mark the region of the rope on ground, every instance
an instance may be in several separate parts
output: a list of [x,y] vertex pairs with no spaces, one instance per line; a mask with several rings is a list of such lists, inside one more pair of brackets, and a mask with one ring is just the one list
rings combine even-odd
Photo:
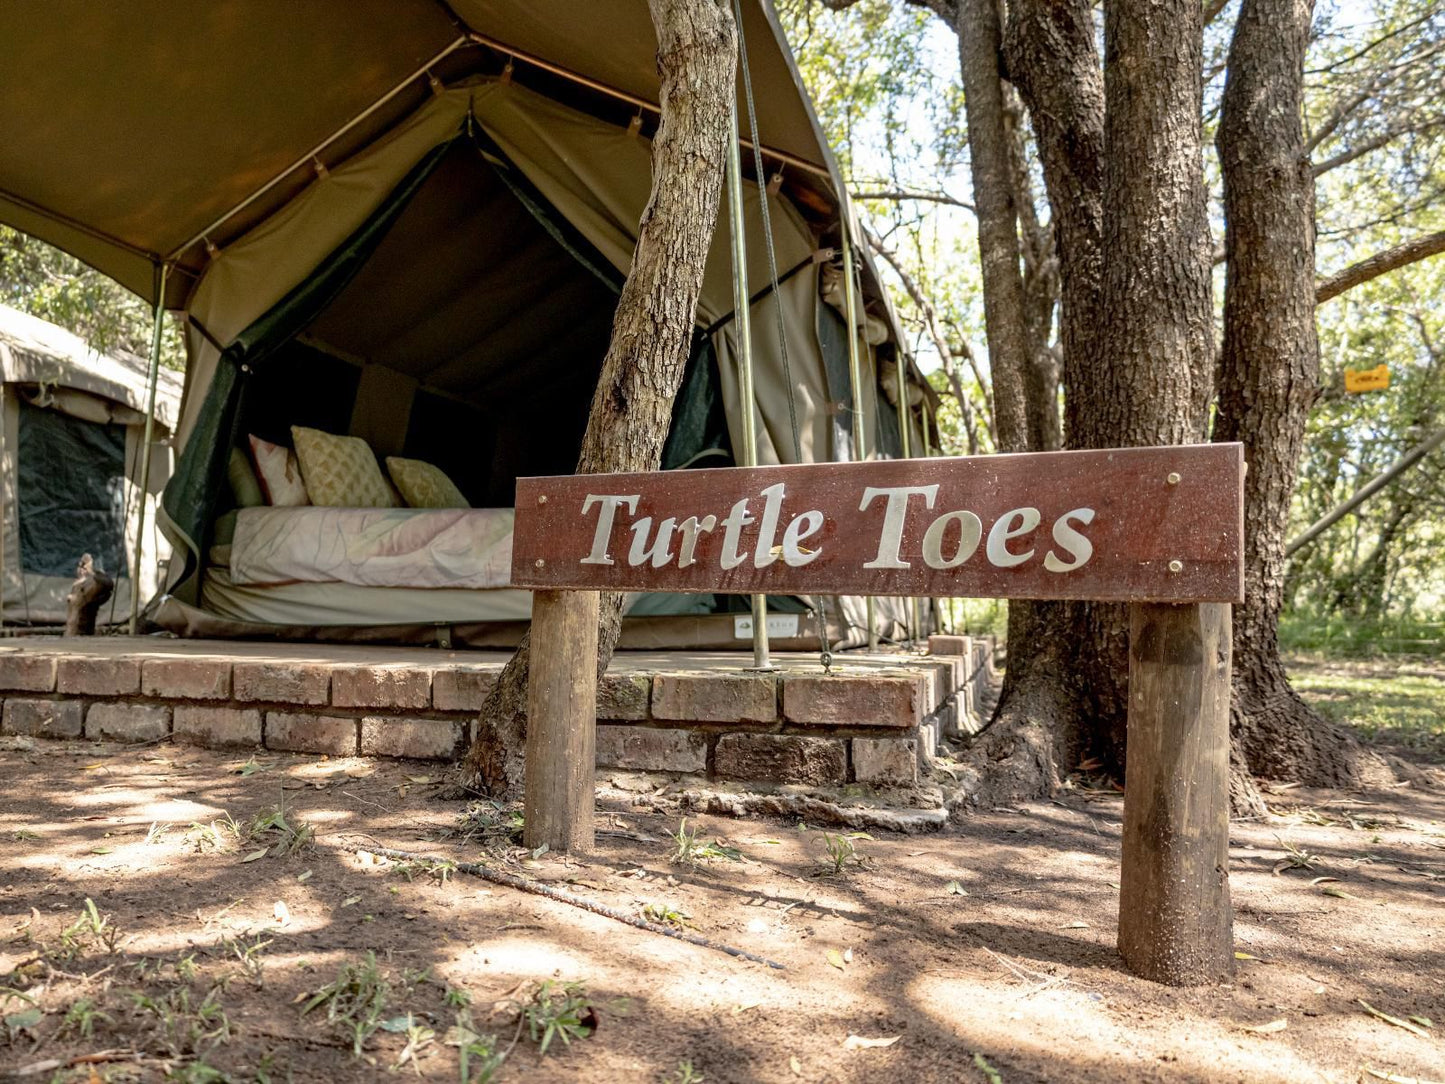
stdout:
[[784,965],[752,953],[638,918],[622,911],[546,885],[525,877],[500,871],[477,863],[456,861],[442,856],[421,854],[387,847],[341,844],[341,848],[352,853],[363,851],[402,861],[448,863],[459,871],[495,883],[573,906],[645,931],[669,937],[780,970],[786,970]]

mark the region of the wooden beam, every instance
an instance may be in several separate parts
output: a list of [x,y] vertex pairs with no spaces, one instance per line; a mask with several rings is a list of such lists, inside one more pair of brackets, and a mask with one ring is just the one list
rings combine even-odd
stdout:
[[533,593],[524,797],[524,845],[532,850],[543,846],[560,853],[586,853],[595,843],[594,806],[595,741],[599,594],[594,591],[537,591]]
[[1130,607],[1130,664],[1125,809],[1118,939],[1118,949],[1131,970],[1147,979],[1172,985],[1199,985],[1224,980],[1233,973],[1232,912],[1228,880],[1229,787],[1229,715],[1231,672],[1231,606],[1221,603],[1175,605],[1148,603]]

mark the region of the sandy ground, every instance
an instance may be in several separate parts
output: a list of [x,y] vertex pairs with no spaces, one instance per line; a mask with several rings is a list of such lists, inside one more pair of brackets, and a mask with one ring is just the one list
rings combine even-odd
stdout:
[[[860,860],[835,873],[826,850],[847,845],[818,826],[705,818],[687,827],[740,853],[692,865],[672,863],[679,818],[661,794],[604,799],[598,854],[586,863],[534,857],[507,842],[506,817],[483,837],[457,838],[463,806],[434,800],[436,768],[390,762],[267,756],[258,761],[169,745],[133,748],[12,740],[0,754],[0,1081],[362,1081],[392,1077],[462,1080],[457,1042],[474,1042],[468,1072],[480,1080],[489,1035],[507,1056],[493,1080],[620,1081],[1327,1081],[1445,1079],[1445,801],[1439,792],[1276,793],[1276,817],[1233,826],[1230,862],[1239,968],[1232,984],[1169,990],[1128,975],[1114,950],[1121,804],[1117,793],[1071,790],[1054,801],[984,812],[938,834],[848,839]],[[493,863],[635,915],[651,905],[696,933],[782,963],[781,971],[659,936],[550,900],[457,874],[445,877],[352,852],[346,846],[388,846]],[[596,1033],[540,1054],[517,1010],[547,980],[582,983],[580,1016]],[[387,988],[369,1011],[374,1030],[353,1057],[353,1033],[326,1017],[335,999],[301,1011],[348,964],[363,966],[369,951]],[[266,850],[289,840],[281,830],[250,832],[253,820],[283,804],[288,826],[310,826],[289,857]]]

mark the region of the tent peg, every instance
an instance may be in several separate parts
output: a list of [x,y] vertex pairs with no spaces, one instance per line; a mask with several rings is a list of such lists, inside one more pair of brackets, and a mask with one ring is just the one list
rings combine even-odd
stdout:
[[512,83],[515,67],[514,58],[509,56],[500,75],[499,81],[501,85],[506,86]]
[[445,91],[445,86],[439,78],[431,71],[426,71],[426,77],[431,93],[435,96],[440,97]]
[[329,175],[329,171],[323,162],[317,157],[313,157],[312,161],[313,169],[318,180],[325,180]]
[[639,135],[643,120],[642,113],[640,109],[631,119],[628,126],[628,134],[632,136]]

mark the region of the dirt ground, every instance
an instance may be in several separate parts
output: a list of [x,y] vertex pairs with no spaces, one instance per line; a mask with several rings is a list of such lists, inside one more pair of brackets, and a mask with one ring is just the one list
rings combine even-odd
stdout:
[[[166,744],[136,748],[10,739],[0,755],[0,1081],[366,1081],[371,1079],[737,1082],[764,1081],[1401,1081],[1445,1078],[1445,796],[1414,787],[1359,793],[1277,791],[1270,820],[1232,826],[1231,866],[1238,967],[1232,984],[1173,990],[1130,977],[1114,952],[1121,799],[1107,790],[1069,789],[1056,800],[982,812],[940,833],[849,838],[817,825],[689,818],[695,849],[720,840],[717,854],[675,864],[679,816],[665,794],[610,792],[601,803],[599,852],[585,863],[532,857],[511,842],[508,812],[435,800],[437,768],[413,764],[267,755],[253,760]],[[395,847],[510,869],[633,915],[642,913],[783,964],[779,971],[450,870],[394,862],[346,848]],[[544,1057],[528,1031],[569,1021],[593,1034],[554,1037]]]

